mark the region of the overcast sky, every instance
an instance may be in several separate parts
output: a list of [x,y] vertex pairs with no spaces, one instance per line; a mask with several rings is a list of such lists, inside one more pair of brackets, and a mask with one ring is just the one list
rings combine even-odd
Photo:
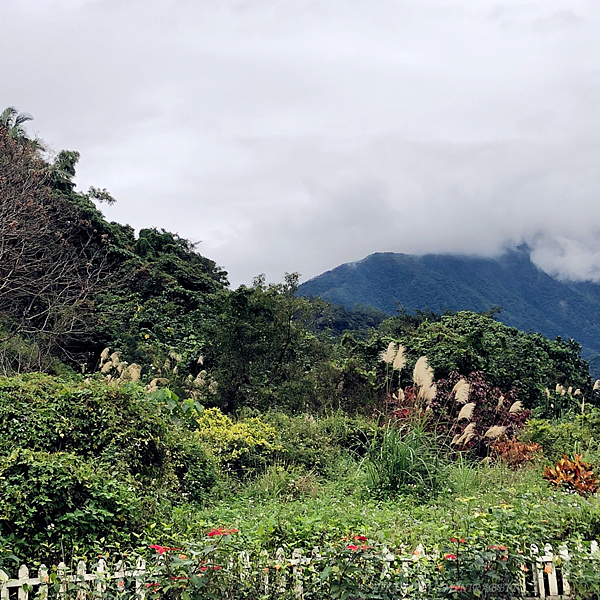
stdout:
[[259,272],[278,282],[286,271],[299,271],[304,279],[380,250],[410,253],[453,252],[492,255],[524,241],[534,247],[533,259],[545,270],[564,277],[600,279],[600,3],[596,0],[30,0],[2,0],[0,31],[0,109],[11,104],[35,116],[30,128],[57,149],[79,150],[78,187],[106,187],[119,202],[103,211],[109,218],[139,227],[159,226],[201,243],[198,249],[227,270],[234,285],[250,282]]

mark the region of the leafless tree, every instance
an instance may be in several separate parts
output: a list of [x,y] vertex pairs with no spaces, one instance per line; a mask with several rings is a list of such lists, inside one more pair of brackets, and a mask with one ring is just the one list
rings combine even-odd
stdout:
[[[25,143],[10,134],[9,128],[0,124],[0,346],[18,337],[34,341],[39,351],[38,363],[42,361],[48,354],[65,345],[66,340],[89,331],[93,305],[93,296],[109,275],[105,249],[107,241],[68,199],[54,192],[50,184],[53,166],[42,158],[37,146]],[[36,369],[41,365],[30,365]]]

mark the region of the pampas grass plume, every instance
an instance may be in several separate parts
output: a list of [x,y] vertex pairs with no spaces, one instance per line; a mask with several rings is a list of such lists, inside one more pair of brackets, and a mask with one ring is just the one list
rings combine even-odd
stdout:
[[458,445],[465,445],[471,441],[477,435],[475,423],[469,423],[465,429],[460,437],[455,436],[452,442]]
[[503,405],[504,401],[504,397],[505,396],[501,395],[498,400],[498,401],[496,409],[497,410]]
[[506,430],[506,426],[491,426],[488,430],[484,435],[484,437],[491,439],[495,439],[503,435]]
[[465,404],[468,400],[469,393],[470,389],[470,384],[463,380],[460,380],[464,383],[456,389],[455,395],[455,399],[457,403]]
[[464,419],[470,420],[473,414],[474,409],[476,405],[473,401],[464,405],[459,413],[457,417],[457,421]]
[[600,389],[600,380],[596,380],[593,387],[593,390],[596,391],[599,389]]
[[413,381],[417,386],[421,387],[426,386],[430,386],[433,381],[433,372],[429,365],[426,357],[422,355],[417,361],[413,373]]
[[509,414],[516,414],[522,411],[523,410],[523,406],[521,401],[515,401],[511,406],[509,410]]
[[388,364],[392,363],[394,361],[397,351],[397,345],[393,342],[389,342],[387,349],[380,354],[380,359],[384,362]]
[[395,357],[393,363],[393,370],[402,370],[406,363],[405,348],[400,344],[397,349]]

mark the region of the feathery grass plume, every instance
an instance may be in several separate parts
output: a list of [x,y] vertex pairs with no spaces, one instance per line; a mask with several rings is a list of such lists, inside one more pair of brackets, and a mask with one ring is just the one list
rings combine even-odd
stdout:
[[596,390],[600,389],[600,379],[598,380],[596,380],[593,387],[593,391],[598,391]]
[[572,386],[569,386],[567,393],[570,395],[572,394],[573,390]]
[[133,382],[138,382],[140,379],[142,370],[141,366],[135,363],[133,363],[127,367],[124,373],[126,375],[127,379]]
[[566,393],[566,389],[562,386],[561,385],[560,394],[562,396],[564,396]]
[[495,439],[503,435],[505,432],[507,428],[506,426],[500,426],[494,425],[496,426],[491,426],[484,435],[484,437],[491,439]]
[[101,368],[108,358],[110,354],[110,350],[107,346],[102,352],[100,356],[100,367],[101,365]]
[[468,400],[469,393],[470,389],[470,384],[463,380],[460,381],[463,381],[463,385],[459,386],[455,393],[455,399],[457,403],[465,404]]
[[451,392],[452,394],[456,394],[456,393],[460,387],[468,383],[467,382],[466,380],[461,378],[454,386]]
[[470,420],[473,414],[474,409],[476,405],[473,401],[464,405],[458,415],[456,420],[459,421],[462,419]]
[[124,370],[128,365],[129,364],[125,361],[118,363],[117,367],[117,373],[120,375],[122,375]]
[[201,355],[200,355],[197,361],[197,364],[203,365],[204,363],[204,357]]
[[455,436],[451,443],[457,445],[465,445],[469,443],[472,439],[476,437],[477,433],[476,431],[476,427],[474,423],[469,423],[463,432],[461,436]]
[[555,388],[555,392],[558,393],[559,393],[562,387],[561,384],[557,383]]
[[550,399],[550,391],[546,386],[545,390],[545,394],[547,399]]
[[402,402],[405,401],[405,396],[404,392],[402,388],[399,388],[397,393],[397,397],[396,399]]
[[200,387],[204,386],[206,382],[205,380],[207,375],[207,370],[203,370],[198,373],[198,374],[194,380],[194,382],[193,382],[196,386]]
[[505,396],[501,395],[498,400],[497,407],[496,405],[496,410],[497,410],[502,407],[502,406],[504,402],[504,397]]
[[176,361],[174,362],[180,363],[182,360],[182,355],[173,351],[172,350],[169,354],[169,357]]
[[580,389],[576,389],[573,395],[576,396],[581,395],[581,391]]
[[433,381],[433,371],[428,364],[427,357],[423,356],[418,359],[413,372],[413,381],[419,388],[418,397],[429,402],[435,398],[436,394],[436,387]]
[[433,382],[433,371],[428,364],[427,357],[421,356],[417,361],[413,373],[413,382],[419,387],[427,386],[428,388]]
[[163,385],[168,383],[168,379],[164,378],[155,378],[145,387],[145,391],[148,392],[153,392],[158,390],[159,388],[159,384]]
[[113,367],[113,363],[109,361],[104,364],[100,370],[101,374],[107,374]]
[[405,349],[402,345],[398,345],[398,346],[392,367],[394,368],[392,369],[400,371],[405,366],[406,362]]
[[523,410],[523,406],[521,401],[515,401],[511,406],[509,410],[509,414],[516,414],[522,411]]
[[397,346],[395,342],[390,342],[386,350],[380,353],[380,360],[388,364],[393,363],[397,352]]
[[117,367],[120,362],[120,356],[118,352],[115,352],[111,354],[110,359],[114,367]]

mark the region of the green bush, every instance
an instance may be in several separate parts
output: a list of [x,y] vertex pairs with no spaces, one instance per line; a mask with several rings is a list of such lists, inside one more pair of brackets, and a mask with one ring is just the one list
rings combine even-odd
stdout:
[[80,458],[70,453],[52,453],[15,450],[8,456],[0,457],[0,538],[4,536],[21,559],[29,558],[58,560],[63,551],[70,554],[75,546],[91,548],[100,537],[108,542],[127,543],[133,533],[142,529],[145,513],[138,487],[128,474],[119,472],[112,466]]
[[537,443],[542,447],[544,456],[553,462],[559,460],[563,454],[586,454],[594,456],[600,454],[600,411],[595,410],[588,414],[578,415],[574,418],[551,421],[543,419],[530,419],[526,424],[521,434],[520,439]]
[[214,459],[196,436],[181,431],[181,437],[175,441],[170,451],[171,455],[170,461],[175,475],[178,481],[183,500],[187,500],[199,504],[203,504],[207,498],[209,490],[217,483],[217,467]]
[[262,471],[270,461],[279,447],[277,443],[277,433],[274,427],[256,417],[252,417],[234,422],[229,416],[225,415],[217,408],[211,408],[204,411],[198,416],[196,435],[213,454],[218,465],[224,472],[244,476]]
[[128,384],[123,387],[112,387],[99,380],[76,381],[39,374],[31,374],[8,378],[0,378],[0,454],[6,454],[17,445],[34,451],[55,452],[71,452],[86,458],[94,457],[124,463],[133,475],[151,480],[158,478],[167,458],[168,424],[161,414],[159,405],[147,398],[139,384]]
[[307,414],[292,416],[281,413],[269,413],[263,418],[277,430],[279,448],[275,456],[276,462],[325,475],[334,476],[339,462],[343,455],[349,453],[354,456],[363,456],[375,429],[374,423],[365,419],[354,418],[341,413],[324,418],[320,418]]

